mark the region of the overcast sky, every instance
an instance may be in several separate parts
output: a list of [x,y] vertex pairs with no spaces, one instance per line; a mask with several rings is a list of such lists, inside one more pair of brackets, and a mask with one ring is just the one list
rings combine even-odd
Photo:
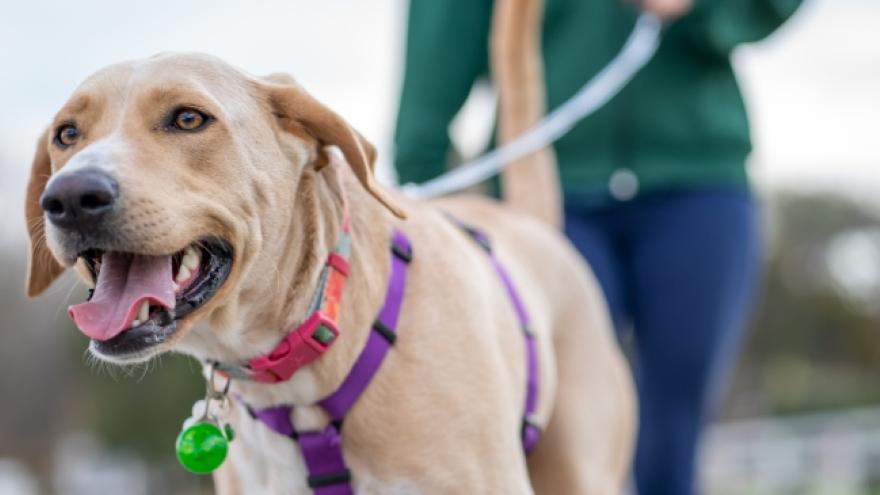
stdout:
[[[186,1],[115,2],[92,0],[65,2],[0,0],[0,205],[10,221],[0,224],[0,241],[6,242],[23,234],[21,215],[24,184],[36,137],[80,81],[99,68],[121,60],[144,57],[162,51],[200,51],[214,54],[253,73],[289,72],[295,75],[308,89],[339,112],[379,146],[384,164],[388,161],[402,56],[405,0],[338,0]],[[790,24],[769,41],[739,50],[735,58],[753,120],[756,149],[751,170],[761,186],[803,188],[841,184],[880,191],[880,0],[811,0]],[[477,124],[465,128],[486,128]]]

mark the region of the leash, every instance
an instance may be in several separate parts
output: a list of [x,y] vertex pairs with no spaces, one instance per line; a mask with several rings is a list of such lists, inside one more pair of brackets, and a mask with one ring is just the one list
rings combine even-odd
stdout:
[[428,199],[449,194],[470,187],[496,175],[510,163],[555,142],[571,130],[574,125],[603,106],[621,91],[652,58],[659,46],[662,26],[662,21],[653,14],[643,13],[639,17],[632,32],[621,50],[614,59],[567,101],[548,114],[534,127],[512,141],[433,179],[421,184],[407,183],[400,188],[406,195],[416,199]]

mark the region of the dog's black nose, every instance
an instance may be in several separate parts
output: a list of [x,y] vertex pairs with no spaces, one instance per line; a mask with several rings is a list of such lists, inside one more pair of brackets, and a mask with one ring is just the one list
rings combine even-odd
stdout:
[[51,222],[61,228],[82,230],[93,226],[114,209],[117,203],[118,195],[118,184],[112,177],[105,173],[96,169],[85,169],[74,172],[63,173],[51,181],[49,185],[43,193],[40,200],[40,205]]

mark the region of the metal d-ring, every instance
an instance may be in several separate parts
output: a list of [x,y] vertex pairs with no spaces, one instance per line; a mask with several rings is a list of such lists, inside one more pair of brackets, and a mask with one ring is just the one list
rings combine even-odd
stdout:
[[222,420],[217,413],[211,415],[211,405],[212,401],[218,403],[217,408],[218,413],[228,411],[229,403],[228,394],[232,380],[228,378],[222,390],[218,390],[216,377],[218,373],[217,364],[215,361],[211,366],[206,389],[206,395],[204,400],[205,406],[203,412],[196,422],[201,422],[205,421],[214,423],[219,426]]
[[218,363],[214,362],[211,365],[211,369],[209,377],[208,390],[208,398],[215,399],[222,399],[226,398],[231,384],[231,379],[227,377],[226,382],[222,390],[222,391],[217,390],[216,383],[216,377],[218,373]]

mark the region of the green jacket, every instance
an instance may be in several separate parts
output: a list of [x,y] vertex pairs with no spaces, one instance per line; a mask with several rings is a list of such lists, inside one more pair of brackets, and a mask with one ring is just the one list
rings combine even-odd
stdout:
[[[636,175],[639,191],[717,184],[747,185],[744,161],[751,148],[747,116],[730,62],[730,52],[740,43],[760,40],[774,31],[797,9],[801,0],[697,0],[691,12],[665,29],[661,46],[653,59],[612,102],[585,119],[554,145],[564,191],[607,195],[609,180],[615,172],[626,168]],[[423,182],[446,170],[450,148],[448,125],[465,101],[475,81],[488,73],[488,36],[493,3],[489,0],[411,0],[403,86],[395,135],[395,161],[401,183]],[[617,54],[633,27],[638,12],[621,0],[546,0],[543,33],[543,47],[548,107],[553,108],[567,100]]]

